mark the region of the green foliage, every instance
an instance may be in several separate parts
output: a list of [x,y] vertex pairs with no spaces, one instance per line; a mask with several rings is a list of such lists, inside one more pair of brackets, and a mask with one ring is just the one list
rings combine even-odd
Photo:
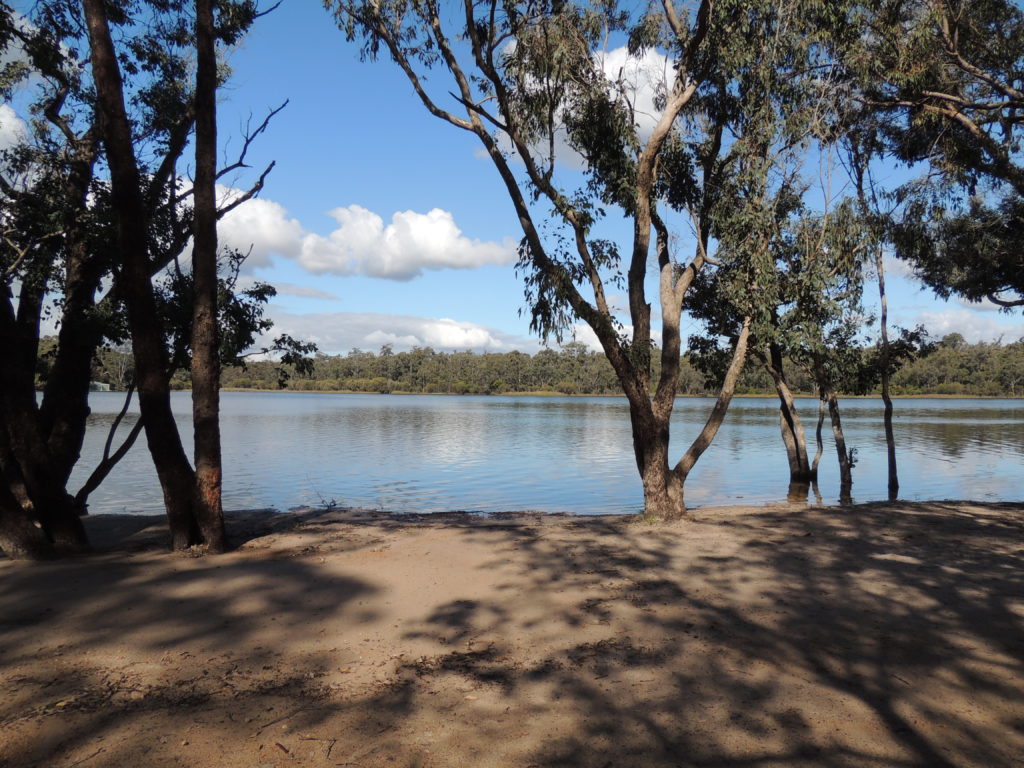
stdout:
[[1024,305],[1021,225],[1024,215],[1024,146],[1020,141],[1024,123],[1024,9],[1014,0],[928,2],[889,0],[865,5],[874,12],[869,30],[844,50],[844,60],[862,103],[870,110],[868,129],[877,148],[909,164],[928,162],[932,174],[896,190],[895,200],[905,206],[892,237],[901,256],[913,264],[919,276],[941,296],[956,294],[975,301],[986,297],[1007,307]]

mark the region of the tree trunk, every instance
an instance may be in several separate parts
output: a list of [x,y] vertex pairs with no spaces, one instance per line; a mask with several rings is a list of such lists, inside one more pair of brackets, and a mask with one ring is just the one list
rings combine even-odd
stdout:
[[847,450],[844,434],[842,428],[837,397],[833,389],[822,390],[822,399],[827,401],[835,442],[840,472],[840,501],[844,503],[851,501],[853,460],[851,452]]
[[184,452],[171,409],[165,346],[150,280],[146,217],[130,125],[124,106],[123,86],[102,0],[83,0],[90,41],[91,60],[110,172],[113,204],[118,224],[118,243],[123,261],[121,284],[127,307],[138,382],[140,409],[144,420],[147,441],[161,485],[174,549],[183,549],[201,542],[194,514],[195,477]]
[[804,485],[815,479],[816,474],[808,459],[805,433],[795,405],[795,400],[785,378],[781,348],[775,344],[770,344],[768,355],[761,354],[762,362],[773,381],[780,404],[780,432],[786,449],[790,472],[790,484]]
[[56,553],[52,543],[46,535],[41,526],[10,491],[6,483],[0,481],[0,549],[8,558],[15,559],[41,560],[53,557]]
[[63,208],[64,246],[64,274],[63,303],[56,356],[44,392],[40,410],[41,430],[56,464],[55,469],[65,486],[80,455],[90,411],[88,401],[91,366],[97,348],[102,341],[102,332],[95,305],[96,294],[99,289],[105,261],[90,249],[85,229],[80,220],[81,212],[88,209],[98,146],[91,136],[75,142],[75,152],[67,179],[66,200]]
[[221,552],[226,548],[222,501],[222,468],[219,423],[219,386],[220,368],[217,317],[217,215],[215,191],[216,161],[216,103],[217,71],[212,0],[196,0],[197,83],[195,100],[196,110],[196,168],[194,190],[194,244],[192,261],[194,298],[192,338],[192,390],[198,523],[204,543],[210,551]]
[[823,445],[822,432],[826,409],[826,402],[823,396],[819,396],[819,400],[818,415],[815,434],[816,438],[816,453],[812,463],[812,470],[816,479],[818,469],[823,453]]
[[[32,385],[31,367],[26,371],[23,364],[30,359],[34,365],[35,355],[21,355],[18,346],[0,371],[0,467],[3,488],[1,499],[4,536],[12,550],[31,552],[39,549],[32,543],[38,536],[26,527],[25,519],[29,517],[52,547],[55,554],[86,552],[90,547],[72,498],[65,492],[65,486],[54,470],[55,463],[40,433],[35,391]],[[0,336],[18,345],[19,335],[9,302],[4,302],[0,307]],[[25,345],[34,344],[31,338],[25,337]],[[23,545],[16,543],[24,538]]]
[[894,501],[898,496],[899,485],[893,422],[893,404],[890,393],[890,351],[887,327],[887,301],[883,257],[880,249],[876,249],[875,255],[881,310],[881,347],[880,354],[881,376],[881,393],[884,405],[884,426],[886,438],[888,465],[888,498]]

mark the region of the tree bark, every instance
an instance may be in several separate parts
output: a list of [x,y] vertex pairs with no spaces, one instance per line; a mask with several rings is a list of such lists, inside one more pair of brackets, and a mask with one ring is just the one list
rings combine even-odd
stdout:
[[822,389],[822,399],[827,401],[835,442],[840,472],[840,501],[844,503],[851,501],[852,497],[852,471],[853,463],[851,454],[847,449],[841,422],[837,395],[832,388]]
[[71,498],[64,490],[64,484],[54,471],[54,460],[39,430],[39,422],[31,366],[26,370],[25,363],[30,360],[34,363],[35,355],[22,355],[25,346],[35,346],[39,333],[22,336],[9,302],[0,304],[0,338],[10,339],[15,349],[6,365],[0,365],[0,442],[0,468],[3,476],[0,503],[5,546],[26,556],[39,551],[38,534],[27,527],[27,520],[40,531],[55,554],[86,552],[89,548],[86,534]]
[[890,392],[890,351],[887,324],[887,300],[883,257],[880,249],[876,249],[875,254],[881,312],[881,347],[880,354],[881,376],[881,394],[884,406],[884,428],[886,437],[888,466],[888,496],[891,501],[898,498],[899,483],[893,423],[893,404]]
[[653,522],[667,522],[685,517],[685,480],[702,454],[711,444],[725,418],[746,360],[751,322],[749,316],[744,321],[734,347],[732,359],[717,400],[703,428],[675,467],[669,467],[668,459],[671,407],[658,410],[653,409],[649,398],[637,395],[636,389],[625,388],[629,397],[635,456],[643,484],[644,500],[643,519]]
[[192,339],[192,391],[198,524],[205,544],[210,551],[221,552],[226,547],[222,502],[222,468],[219,423],[219,386],[220,368],[217,317],[217,215],[215,191],[216,163],[216,104],[217,70],[212,0],[196,0],[197,85],[195,98],[196,116],[196,168],[194,190],[194,243],[192,264],[194,297]]
[[56,556],[56,550],[41,526],[12,493],[5,482],[0,482],[0,550],[10,559],[42,560]]
[[823,442],[822,433],[827,404],[823,396],[819,396],[819,400],[818,415],[815,434],[816,438],[816,453],[812,463],[812,469],[816,478],[820,461],[823,455]]
[[82,0],[89,33],[92,68],[111,178],[112,199],[118,224],[118,242],[122,259],[121,284],[127,307],[138,381],[139,400],[148,444],[161,485],[171,533],[172,548],[183,549],[201,542],[194,514],[195,476],[184,452],[171,409],[166,354],[150,278],[146,217],[140,177],[136,161],[130,123],[125,110],[122,80],[102,0]]
[[781,348],[776,344],[770,344],[768,354],[760,353],[763,365],[773,381],[780,404],[780,432],[786,449],[790,472],[790,483],[799,485],[809,483],[816,478],[816,468],[812,468],[808,458],[805,433],[795,405],[795,400],[786,380]]

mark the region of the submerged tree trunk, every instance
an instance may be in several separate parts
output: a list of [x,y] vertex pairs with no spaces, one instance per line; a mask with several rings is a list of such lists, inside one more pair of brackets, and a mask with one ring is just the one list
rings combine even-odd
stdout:
[[823,455],[823,442],[822,433],[827,404],[823,396],[819,396],[818,416],[816,426],[816,453],[812,463],[812,469],[816,478],[820,461]]
[[196,90],[196,168],[194,190],[194,244],[192,261],[194,298],[192,337],[192,393],[194,428],[195,467],[197,490],[197,518],[203,541],[210,551],[219,552],[226,548],[222,501],[222,468],[219,423],[219,386],[220,368],[217,317],[217,213],[215,191],[216,163],[216,103],[217,71],[212,0],[196,0],[197,85]]
[[888,465],[888,498],[894,501],[898,496],[899,485],[893,422],[893,404],[890,392],[890,351],[887,324],[887,300],[883,258],[880,250],[876,249],[875,255],[881,310],[881,347],[880,354],[881,376],[881,394],[884,405],[884,426],[886,438]]
[[182,549],[201,542],[194,512],[195,476],[184,452],[171,408],[165,346],[150,279],[146,218],[130,125],[125,109],[122,82],[102,0],[83,0],[90,41],[92,67],[111,177],[112,198],[118,225],[118,242],[123,262],[120,285],[127,305],[138,383],[139,400],[148,444],[161,485],[174,549]]
[[834,436],[840,473],[840,502],[849,502],[852,497],[852,479],[853,457],[852,452],[847,449],[840,416],[838,401],[835,391],[831,388],[823,389],[821,393],[822,400],[827,402]]
[[780,404],[780,432],[786,449],[790,472],[790,484],[805,485],[816,478],[816,467],[812,468],[808,456],[804,429],[795,405],[795,400],[786,380],[781,348],[775,344],[770,344],[768,355],[759,355],[766,370],[772,378]]

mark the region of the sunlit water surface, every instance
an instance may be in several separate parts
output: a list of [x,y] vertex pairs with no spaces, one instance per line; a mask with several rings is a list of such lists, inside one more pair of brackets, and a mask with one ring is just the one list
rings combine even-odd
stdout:
[[[633,512],[642,506],[641,488],[633,457],[627,404],[624,398],[476,397],[275,393],[222,393],[222,428],[226,509],[290,507],[331,503],[406,512],[531,510],[596,514]],[[1020,500],[1024,483],[1024,400],[897,400],[895,421],[902,499]],[[773,398],[735,399],[722,429],[687,481],[687,505],[760,504],[787,500],[788,468],[778,428],[779,407]],[[857,502],[886,499],[886,459],[880,400],[849,400],[841,403],[847,445],[856,449],[853,496]],[[90,500],[92,513],[162,511],[161,496],[142,437]],[[92,413],[82,459],[70,485],[75,490],[99,459],[110,424],[123,402],[123,393],[94,393],[90,398]],[[672,460],[677,460],[706,420],[712,399],[678,399],[673,420]],[[834,445],[827,420],[818,492],[824,503],[838,503],[839,487]],[[172,400],[184,441],[191,444],[190,397],[176,392]],[[817,401],[799,401],[812,451]],[[133,408],[124,423],[133,424],[138,410]]]

